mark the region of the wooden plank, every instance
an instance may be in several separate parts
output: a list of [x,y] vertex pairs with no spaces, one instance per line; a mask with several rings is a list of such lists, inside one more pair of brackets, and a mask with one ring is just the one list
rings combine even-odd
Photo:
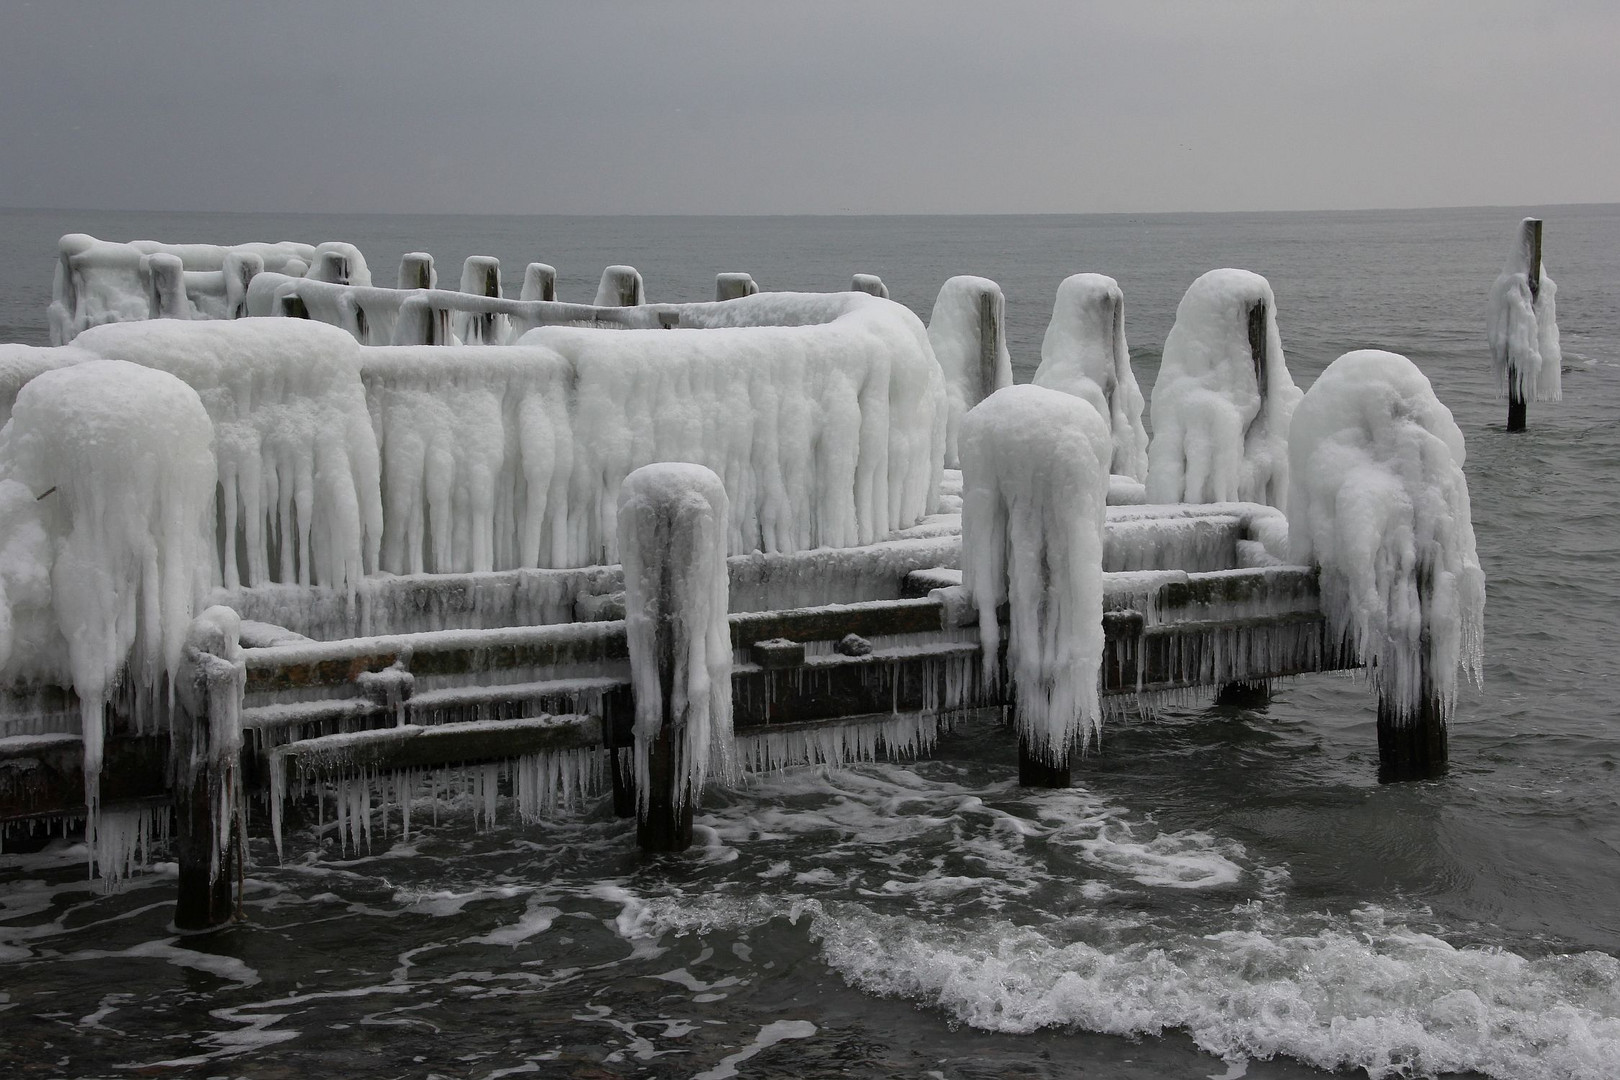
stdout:
[[493,722],[452,724],[424,727],[416,725],[320,737],[286,744],[272,752],[272,768],[286,768],[290,775],[351,775],[360,769],[382,771],[488,763],[534,753],[602,747],[601,723],[597,717],[575,715],[542,717]]
[[916,599],[876,601],[843,605],[732,614],[730,619],[733,648],[748,649],[757,641],[776,639],[804,642],[808,641],[839,640],[851,633],[864,637],[937,632],[943,630],[943,605],[925,597]]
[[[82,741],[77,735],[55,735],[0,738],[0,820],[85,812]],[[163,798],[169,790],[167,736],[110,736],[105,742],[100,794],[102,805]]]

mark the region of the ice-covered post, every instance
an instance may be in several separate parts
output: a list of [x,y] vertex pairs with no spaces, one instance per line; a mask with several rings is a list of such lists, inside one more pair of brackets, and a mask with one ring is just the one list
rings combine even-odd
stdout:
[[1008,604],[1007,668],[1013,687],[1013,717],[1020,741],[1020,783],[1042,787],[1068,787],[1073,754],[1100,732],[1099,677],[1104,646],[1102,564],[1104,523],[1112,447],[1108,425],[1092,405],[1072,395],[1031,384],[1001,388],[963,416],[961,431],[963,486],[962,580],[977,607],[985,682],[991,687],[1001,683],[999,606]]
[[188,319],[189,313],[182,261],[178,256],[166,253],[154,253],[144,258],[149,284],[148,298],[151,318]]
[[879,276],[870,274],[856,273],[852,278],[851,291],[862,292],[881,298],[888,299],[890,295],[889,290]]
[[725,301],[759,293],[758,285],[749,274],[741,272],[727,272],[716,275],[716,301]]
[[191,623],[175,688],[176,709],[171,740],[178,884],[175,924],[181,930],[207,929],[229,921],[233,913],[230,894],[234,869],[240,876],[245,848],[242,814],[240,758],[242,748],[241,707],[246,671],[240,654],[238,617],[231,608],[217,606],[207,609]]
[[636,469],[622,482],[618,506],[618,543],[624,570],[626,619],[635,713],[633,757],[638,815],[637,841],[643,852],[680,851],[691,845],[693,809],[712,766],[727,775],[732,757],[731,666],[726,549],[729,513],[726,493],[717,475],[703,466],[685,463],[657,463]]
[[554,302],[556,298],[556,269],[550,265],[538,262],[531,262],[526,266],[523,283],[520,292],[520,299],[524,301],[541,301]]
[[398,288],[403,289],[431,289],[436,287],[436,273],[432,255],[424,252],[410,252],[402,256],[398,278]]
[[315,280],[336,284],[349,284],[351,279],[351,268],[349,260],[343,252],[328,251],[319,252],[315,268],[309,276]]
[[1554,401],[1561,399],[1561,353],[1555,303],[1556,285],[1542,268],[1542,220],[1528,217],[1521,222],[1515,245],[1491,292],[1488,338],[1499,381],[1505,386],[1509,402],[1507,431],[1524,431],[1526,424],[1527,400]]
[[[460,292],[499,299],[502,295],[499,259],[487,256],[470,256],[464,261]],[[498,342],[497,324],[500,317],[494,312],[466,313],[460,317],[460,336],[467,344],[478,343],[493,344]]]
[[1011,385],[1013,380],[1004,327],[1005,302],[1000,286],[986,278],[959,276],[948,279],[940,290],[928,324],[929,342],[943,370],[948,398],[948,411],[945,462],[947,468],[958,466],[958,431],[962,414],[999,389]]
[[247,316],[247,292],[253,278],[264,270],[264,260],[259,254],[233,251],[225,256],[222,269],[224,274],[227,304],[232,320]]
[[594,303],[598,307],[621,307],[640,306],[644,304],[644,284],[641,276],[635,268],[627,265],[612,265],[604,269]]
[[1319,567],[1321,605],[1327,621],[1330,648],[1346,649],[1364,664],[1378,694],[1377,724],[1381,780],[1424,778],[1444,772],[1447,761],[1446,724],[1455,704],[1459,669],[1479,681],[1482,669],[1485,589],[1471,522],[1463,437],[1448,409],[1436,398],[1426,377],[1405,357],[1374,349],[1342,355],[1323,372],[1294,413],[1289,441],[1291,487],[1287,510],[1292,561]]

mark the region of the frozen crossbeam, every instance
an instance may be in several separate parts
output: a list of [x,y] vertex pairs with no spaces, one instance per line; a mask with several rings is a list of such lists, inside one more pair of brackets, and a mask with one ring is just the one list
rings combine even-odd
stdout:
[[943,372],[948,401],[945,468],[958,468],[959,427],[964,413],[1000,388],[1012,385],[1013,380],[1005,330],[1005,301],[999,285],[990,279],[959,275],[946,280],[938,295],[928,323],[928,339]]
[[1070,757],[1101,733],[1098,679],[1104,651],[1102,557],[1111,442],[1106,424],[1094,408],[1072,395],[1041,387],[1022,385],[1001,389],[967,413],[962,422],[963,498],[962,580],[977,608],[986,684],[994,686],[1001,680],[999,605],[1009,606],[1007,662],[1015,696],[1013,716],[1020,737],[1022,778],[1048,786],[1067,786]]
[[625,574],[626,629],[635,707],[633,765],[638,821],[638,844],[646,851],[680,851],[691,845],[693,809],[711,769],[726,777],[732,770],[731,634],[727,617],[727,495],[717,475],[701,465],[657,462],[632,471],[621,485],[618,506],[618,541]]
[[1192,284],[1178,306],[1175,323],[1165,341],[1162,365],[1150,399],[1153,435],[1148,451],[1147,502],[1152,503],[1248,501],[1286,508],[1289,463],[1287,445],[1290,419],[1301,395],[1288,372],[1277,326],[1275,297],[1265,278],[1245,270],[1223,269],[1207,272]]
[[1446,762],[1446,724],[1455,706],[1459,668],[1479,682],[1482,671],[1485,588],[1471,523],[1463,437],[1449,410],[1435,396],[1427,378],[1405,357],[1375,349],[1345,353],[1325,370],[1298,406],[1290,435],[1291,490],[1287,507],[1292,561],[1320,566],[1320,600],[1331,635],[1363,662],[1378,692],[1381,775],[1392,780],[1443,772]]
[[1146,480],[1148,439],[1142,420],[1144,401],[1132,368],[1124,328],[1123,292],[1115,280],[1097,273],[1074,274],[1059,284],[1051,319],[1042,342],[1041,361],[1033,379],[1034,384],[1070,393],[1092,403],[1110,425],[1113,449],[1110,472],[1140,482]]

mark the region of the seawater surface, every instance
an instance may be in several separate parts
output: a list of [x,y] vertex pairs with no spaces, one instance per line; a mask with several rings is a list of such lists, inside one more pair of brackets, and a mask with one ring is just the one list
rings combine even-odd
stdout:
[[[1400,350],[1422,366],[1463,427],[1478,547],[1488,580],[1486,681],[1460,702],[1447,778],[1421,784],[1377,785],[1372,695],[1354,676],[1321,675],[1283,684],[1264,707],[1187,706],[1113,723],[1069,792],[1018,789],[1014,749],[994,726],[964,721],[926,761],[783,773],[706,794],[690,854],[646,859],[634,852],[633,831],[602,808],[543,827],[474,830],[470,806],[417,811],[412,839],[379,832],[369,853],[342,852],[310,822],[291,836],[283,863],[258,829],[240,925],[192,938],[171,931],[173,868],[160,864],[111,894],[85,878],[82,844],[0,856],[0,1062],[8,1076],[791,1076],[1312,1077],[1335,1071],[1373,1076],[1612,1077],[1620,1072],[1620,711],[1615,703],[1620,559],[1620,206],[1349,213],[1039,217],[739,218],[337,217],[0,211],[0,338],[43,344],[55,238],[66,231],[178,241],[347,240],[361,246],[385,285],[404,250],[432,250],[447,281],[466,254],[499,255],[513,293],[529,259],[556,264],[563,299],[589,300],[602,265],[637,264],[655,301],[708,299],[717,271],[748,270],[767,288],[835,289],[870,271],[925,319],[940,282],[956,272],[991,276],[1006,289],[1015,371],[1029,378],[1058,280],[1083,269],[1113,274],[1124,286],[1133,356],[1146,391],[1182,291],[1204,269],[1242,265],[1272,280],[1289,364],[1303,387],[1343,350],[1372,346]],[[1524,213],[1545,216],[1547,270],[1558,282],[1566,400],[1531,406],[1528,432],[1507,436],[1484,345],[1484,298]]]

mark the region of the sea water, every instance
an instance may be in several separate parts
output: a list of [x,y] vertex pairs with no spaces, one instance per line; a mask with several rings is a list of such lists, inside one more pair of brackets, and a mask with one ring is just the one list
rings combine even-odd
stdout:
[[[630,1076],[1267,1077],[1457,1073],[1509,1077],[1609,1077],[1620,1071],[1620,709],[1615,703],[1620,596],[1620,206],[1341,213],[1052,217],[729,218],[347,217],[0,211],[0,339],[43,344],[55,238],[65,232],[178,241],[345,240],[358,244],[385,285],[404,250],[432,250],[447,281],[467,254],[498,255],[511,294],[529,260],[556,264],[560,299],[589,300],[603,265],[636,264],[654,301],[709,299],[716,272],[749,271],[766,289],[843,289],[854,271],[880,274],[896,299],[925,315],[945,277],[971,272],[1003,285],[1015,373],[1030,378],[1058,280],[1091,269],[1120,280],[1137,375],[1148,392],[1180,293],[1203,270],[1230,264],[1266,274],[1277,294],[1284,348],[1301,387],[1347,349],[1378,346],[1407,354],[1426,372],[1464,430],[1479,551],[1488,579],[1486,684],[1460,701],[1446,779],[1379,786],[1372,695],[1353,675],[1318,675],[1287,683],[1257,709],[1198,704],[1112,721],[1069,792],[1018,789],[1014,747],[993,724],[961,723],[923,761],[786,771],[706,794],[689,854],[643,859],[629,827],[601,806],[549,825],[476,827],[470,798],[414,807],[410,840],[376,822],[369,851],[341,851],[331,812],[290,829],[280,864],[257,814],[241,924],[194,938],[172,932],[173,866],[161,863],[111,892],[85,878],[83,845],[57,839],[35,853],[0,855],[0,1064],[8,1075]],[[1522,215],[1546,218],[1546,265],[1560,285],[1565,401],[1530,405],[1528,432],[1507,436],[1484,341],[1484,301]]]

